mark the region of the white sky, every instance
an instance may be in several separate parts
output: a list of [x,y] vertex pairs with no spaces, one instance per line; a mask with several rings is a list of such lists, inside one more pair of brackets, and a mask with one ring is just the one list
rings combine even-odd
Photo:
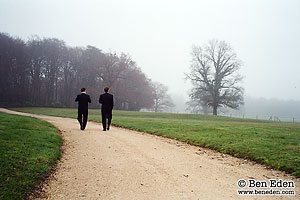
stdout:
[[32,35],[37,35],[43,37],[54,37],[64,40],[69,46],[80,46],[93,45],[105,51],[113,51],[129,53],[151,80],[162,82],[169,87],[170,93],[187,98],[187,91],[191,88],[191,84],[184,81],[184,73],[188,72],[191,58],[190,53],[193,44],[201,45],[212,39],[226,40],[234,49],[243,63],[241,74],[245,77],[243,83],[246,96],[300,100],[300,83],[299,78],[300,66],[299,62],[300,52],[300,0],[159,0],[105,0],[7,0],[0,0],[0,32],[6,32],[13,36],[18,36],[26,40]]

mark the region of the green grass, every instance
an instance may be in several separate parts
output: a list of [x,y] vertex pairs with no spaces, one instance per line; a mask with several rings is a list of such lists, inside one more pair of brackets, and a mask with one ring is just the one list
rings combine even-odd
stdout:
[[0,111],[0,199],[4,200],[23,199],[27,198],[30,193],[34,191],[35,186],[42,180],[61,155],[60,147],[62,143],[62,140],[56,128],[48,122],[42,121],[34,118],[8,114],[2,113]]
[[[276,169],[281,170],[294,175],[300,177],[300,123],[289,123],[247,119],[239,119],[235,118],[205,115],[178,114],[156,113],[139,112],[117,111],[113,111],[113,124],[122,127],[175,139],[195,145],[205,147],[238,157],[249,159],[266,165]],[[76,118],[77,113],[76,109],[42,108],[19,108],[16,110],[33,113],[58,116]],[[89,120],[100,121],[100,110],[89,109]]]

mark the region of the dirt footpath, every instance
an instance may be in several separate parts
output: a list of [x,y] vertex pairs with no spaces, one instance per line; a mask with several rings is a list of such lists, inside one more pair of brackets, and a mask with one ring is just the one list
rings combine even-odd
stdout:
[[[151,135],[114,127],[109,131],[103,132],[100,123],[88,122],[85,132],[80,130],[78,122],[74,119],[28,114],[0,109],[0,111],[30,116],[45,120],[55,125],[62,133],[64,141],[62,158],[54,174],[44,186],[41,198],[57,200],[62,199],[143,199],[223,199],[300,199],[300,180],[280,172],[268,169],[263,166],[244,160],[221,154],[207,149],[191,146],[177,141]],[[273,196],[268,195],[244,196],[237,195],[237,180],[242,179],[254,179],[268,182],[272,179],[294,180],[296,188],[292,189],[297,194],[293,196]]]

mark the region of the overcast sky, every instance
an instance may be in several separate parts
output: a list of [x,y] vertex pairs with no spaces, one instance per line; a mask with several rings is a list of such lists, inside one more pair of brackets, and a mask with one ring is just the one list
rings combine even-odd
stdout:
[[189,71],[191,48],[193,44],[201,45],[212,39],[224,40],[230,44],[236,52],[239,59],[244,62],[240,72],[245,77],[243,83],[246,96],[257,97],[300,100],[300,66],[299,62],[300,54],[300,0],[184,0],[180,1],[172,0],[151,0],[147,1],[139,0],[56,0],[0,0],[0,32],[6,32],[13,36],[18,36],[26,40],[32,35],[37,35],[43,37],[54,37],[64,40],[69,46],[81,46],[92,45],[106,51],[126,52],[133,58],[150,79],[168,85],[170,93],[187,98],[187,92],[192,85],[184,80],[184,73]]

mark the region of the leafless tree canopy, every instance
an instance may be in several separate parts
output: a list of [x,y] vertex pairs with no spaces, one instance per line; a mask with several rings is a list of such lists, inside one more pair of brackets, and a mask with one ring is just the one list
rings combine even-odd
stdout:
[[205,105],[210,106],[213,110],[213,114],[217,116],[217,111],[219,107],[227,107],[237,109],[243,104],[243,88],[238,84],[242,79],[238,71],[242,63],[237,58],[236,54],[230,46],[225,41],[212,40],[207,45],[199,46],[193,46],[192,53],[191,72],[186,75],[187,79],[191,80],[194,87],[190,94],[191,101],[196,102],[197,105]]

